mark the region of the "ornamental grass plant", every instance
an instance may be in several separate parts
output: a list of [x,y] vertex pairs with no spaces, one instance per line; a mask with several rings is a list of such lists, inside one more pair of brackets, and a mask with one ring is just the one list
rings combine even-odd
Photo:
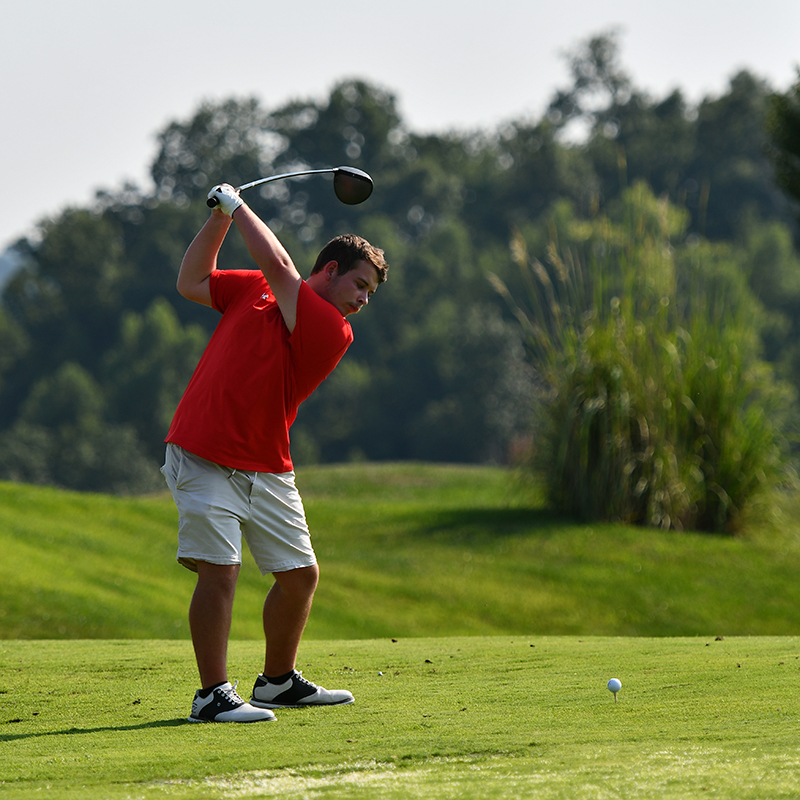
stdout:
[[523,280],[513,292],[496,275],[491,279],[525,329],[537,379],[533,410],[533,439],[528,466],[544,480],[551,505],[582,520],[615,520],[651,526],[721,532],[734,532],[761,490],[782,480],[786,474],[781,416],[792,394],[760,357],[759,306],[730,252],[685,236],[686,216],[641,185],[629,188],[618,206],[589,222],[571,221],[552,230],[544,262],[529,254],[525,237],[519,232],[512,241],[512,254]]

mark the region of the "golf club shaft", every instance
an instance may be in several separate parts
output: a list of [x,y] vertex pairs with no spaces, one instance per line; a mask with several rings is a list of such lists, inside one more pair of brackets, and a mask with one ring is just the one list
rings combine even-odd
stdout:
[[259,179],[240,186],[237,189],[238,192],[272,181],[316,174],[331,173],[335,172],[337,168],[328,168],[324,169],[307,170],[271,176]]
[[[327,169],[307,170],[270,176],[256,180],[240,186],[236,190],[237,194],[242,191],[265,183],[283,179],[326,173],[335,173],[337,168],[325,168]],[[216,198],[211,198],[207,201],[207,205],[212,208],[219,204]]]

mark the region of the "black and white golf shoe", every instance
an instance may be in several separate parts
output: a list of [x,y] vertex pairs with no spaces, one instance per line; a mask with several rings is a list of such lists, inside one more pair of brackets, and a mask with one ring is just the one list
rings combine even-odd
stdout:
[[227,682],[212,690],[206,697],[202,697],[200,691],[196,692],[189,720],[191,722],[245,722],[272,721],[276,719],[273,713],[263,708],[257,708],[243,700],[238,694],[235,687]]
[[254,706],[264,709],[277,708],[297,708],[313,706],[338,705],[350,704],[354,702],[354,696],[347,690],[328,690],[312,683],[303,677],[299,671],[295,670],[285,682],[278,684],[270,683],[264,675],[260,674],[256,680],[250,702]]

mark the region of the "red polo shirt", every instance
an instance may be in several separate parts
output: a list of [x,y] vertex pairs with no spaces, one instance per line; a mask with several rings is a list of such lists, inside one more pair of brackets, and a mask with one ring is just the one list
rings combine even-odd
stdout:
[[289,447],[289,429],[296,417],[298,407],[333,370],[353,340],[350,324],[333,305],[320,297],[303,280],[298,296],[296,326],[290,335],[270,288],[262,273],[256,270],[217,270],[210,275],[212,305],[223,315],[183,395],[166,439],[203,458],[232,468],[252,471],[282,473],[293,469]]

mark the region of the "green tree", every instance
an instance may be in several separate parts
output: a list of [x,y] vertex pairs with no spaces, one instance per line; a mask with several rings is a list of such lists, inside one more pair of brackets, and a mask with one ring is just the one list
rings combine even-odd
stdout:
[[0,308],[0,399],[3,395],[4,383],[6,375],[10,375],[15,368],[23,361],[30,347],[29,339],[26,333],[10,316],[1,305]]
[[101,388],[88,371],[74,362],[66,362],[54,374],[43,377],[35,385],[22,407],[19,419],[26,423],[51,428],[71,425],[84,426],[102,417],[104,412],[105,402]]
[[573,83],[568,89],[557,91],[549,106],[548,115],[557,126],[564,127],[579,120],[586,129],[595,128],[608,117],[609,110],[623,105],[631,96],[633,89],[632,80],[620,64],[617,30],[611,30],[604,33],[592,36],[580,43],[567,54],[568,64]]
[[135,431],[142,446],[151,457],[160,458],[163,451],[163,440],[182,394],[201,355],[208,338],[200,326],[193,325],[183,328],[172,305],[165,298],[156,298],[144,313],[126,312],[121,320],[119,340],[106,352],[101,374],[108,400],[107,418],[114,423],[130,425]]
[[675,200],[685,202],[693,183],[688,183],[688,165],[694,154],[696,126],[690,119],[690,111],[681,93],[676,90],[662,101],[654,101],[640,92],[634,92],[622,102],[610,107],[597,119],[587,142],[586,153],[598,176],[600,197],[614,197],[632,181],[646,181],[658,195],[664,193]]
[[800,395],[800,260],[794,246],[792,232],[789,226],[777,221],[763,222],[753,216],[743,224],[740,239],[733,245],[728,245],[729,261],[736,264],[751,290],[760,301],[764,308],[757,321],[765,359],[772,363],[783,377],[792,383]]
[[732,78],[727,92],[719,97],[703,99],[698,108],[697,133],[695,155],[688,167],[689,176],[700,186],[694,211],[698,231],[712,239],[734,238],[748,213],[756,212],[764,219],[788,219],[787,205],[775,183],[772,166],[767,155],[768,138],[766,128],[768,101],[771,92],[767,84],[747,71],[742,71]]
[[30,343],[26,359],[18,364],[5,396],[12,416],[38,378],[68,361],[79,363],[91,373],[96,370],[106,345],[113,337],[124,300],[124,285],[129,273],[121,232],[114,222],[88,210],[69,209],[55,219],[46,221],[41,226],[41,242],[35,245],[27,241],[23,251],[23,264],[5,288],[3,295],[6,312],[18,327],[26,333]]
[[84,368],[74,363],[65,363],[54,374],[38,381],[26,401],[15,424],[0,434],[0,479],[53,484],[75,489],[110,492],[150,491],[159,486],[157,463],[146,457],[131,426],[107,424],[102,417],[105,403],[100,386]]
[[[564,135],[578,131],[580,145],[596,176],[585,184],[597,194],[600,203],[606,203],[635,182],[645,180],[657,194],[665,193],[675,202],[692,211],[691,230],[717,240],[735,238],[746,216],[755,212],[767,220],[789,220],[788,209],[773,180],[771,166],[766,153],[767,143],[766,122],[771,91],[766,82],[743,70],[731,78],[728,90],[718,97],[707,97],[695,108],[689,107],[678,89],[662,100],[654,100],[637,88],[620,64],[618,38],[614,31],[586,39],[568,56],[573,85],[556,93],[549,107],[549,118]],[[775,135],[786,128],[774,123]],[[787,105],[778,99],[776,107],[787,109]],[[782,117],[774,111],[774,120]]]
[[[98,213],[119,232],[128,267],[124,278],[122,307],[141,314],[148,308],[156,297],[176,298],[175,286],[179,268],[187,246],[207,218],[209,211],[205,203],[205,190],[188,207],[169,201],[158,201],[135,192],[124,191],[114,194],[98,193]],[[191,303],[180,303],[176,309],[183,323],[205,319],[202,309]]]
[[283,155],[287,162],[306,165],[313,168],[344,163],[384,170],[395,162],[390,144],[390,135],[401,126],[394,95],[384,90],[360,80],[348,80],[335,85],[326,102],[318,103],[310,101],[290,103],[272,113],[270,121],[276,132],[287,143]]
[[204,199],[212,184],[225,181],[237,186],[269,172],[274,158],[285,149],[286,143],[270,127],[268,114],[255,97],[242,100],[231,99],[218,103],[204,102],[191,119],[185,122],[174,121],[158,134],[159,150],[151,168],[151,175],[156,187],[156,198],[161,201],[172,200],[183,206],[200,193]]
[[770,95],[767,124],[770,146],[770,153],[775,169],[775,173],[778,184],[796,203],[800,203],[800,72],[798,72],[798,80],[786,93]]

